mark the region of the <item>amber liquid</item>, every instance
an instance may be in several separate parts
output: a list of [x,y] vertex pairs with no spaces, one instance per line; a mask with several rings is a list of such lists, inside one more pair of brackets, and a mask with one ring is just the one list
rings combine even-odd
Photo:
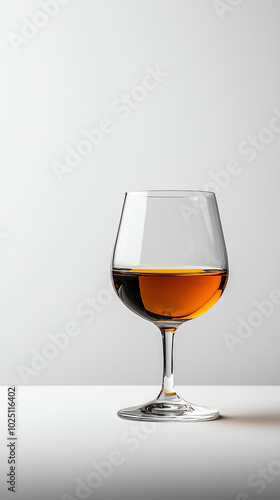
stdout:
[[226,285],[228,274],[228,270],[214,269],[128,269],[124,270],[113,270],[113,279],[116,290],[120,298],[126,306],[139,315],[144,318],[154,322],[163,321],[185,321],[196,317],[202,314],[212,307],[220,297],[223,292]]

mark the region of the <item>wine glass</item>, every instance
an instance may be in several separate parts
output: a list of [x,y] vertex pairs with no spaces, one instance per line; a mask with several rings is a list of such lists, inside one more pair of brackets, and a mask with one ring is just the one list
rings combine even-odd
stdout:
[[228,260],[215,194],[207,191],[160,191],[126,192],[112,260],[112,277],[115,290],[122,302],[131,310],[143,318],[154,323],[160,329],[163,343],[163,376],[162,387],[157,398],[143,405],[120,410],[117,415],[121,418],[150,421],[199,421],[220,418],[217,409],[198,406],[182,399],[176,393],[173,377],[173,344],[175,332],[182,323],[201,315],[214,305],[223,293],[228,277]]

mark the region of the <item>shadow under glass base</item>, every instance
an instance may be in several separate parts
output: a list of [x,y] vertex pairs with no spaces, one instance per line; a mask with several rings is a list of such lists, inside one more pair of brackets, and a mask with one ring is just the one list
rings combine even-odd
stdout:
[[220,417],[219,412],[215,409],[196,405],[186,401],[179,397],[176,393],[172,395],[164,395],[160,394],[159,397],[143,405],[123,409],[118,411],[118,416],[124,419],[146,421],[156,422],[177,421],[206,421],[218,419]]

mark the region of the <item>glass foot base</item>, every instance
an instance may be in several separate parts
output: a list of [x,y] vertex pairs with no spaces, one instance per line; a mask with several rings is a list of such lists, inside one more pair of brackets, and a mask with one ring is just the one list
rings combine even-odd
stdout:
[[220,417],[219,412],[215,409],[196,405],[182,399],[176,395],[171,396],[160,396],[154,400],[140,406],[137,406],[124,409],[118,411],[118,416],[124,419],[156,422],[175,421],[206,421],[218,419]]

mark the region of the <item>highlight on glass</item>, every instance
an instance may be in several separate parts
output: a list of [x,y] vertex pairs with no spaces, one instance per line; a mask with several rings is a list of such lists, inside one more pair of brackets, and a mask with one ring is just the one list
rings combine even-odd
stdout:
[[163,351],[163,373],[162,386],[158,396],[153,400],[139,406],[123,409],[118,412],[119,417],[129,419],[155,421],[198,421],[218,419],[220,414],[216,409],[197,405],[186,401],[177,395],[174,385],[173,368],[173,345],[175,333],[181,324],[199,316],[212,307],[222,295],[228,279],[228,259],[215,194],[207,191],[185,191],[147,191],[126,193],[114,250],[111,269],[114,288],[118,296],[126,307],[141,317],[155,324],[159,329],[162,337]]

